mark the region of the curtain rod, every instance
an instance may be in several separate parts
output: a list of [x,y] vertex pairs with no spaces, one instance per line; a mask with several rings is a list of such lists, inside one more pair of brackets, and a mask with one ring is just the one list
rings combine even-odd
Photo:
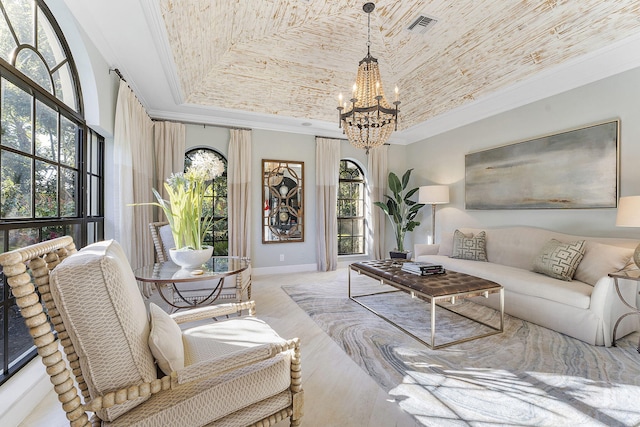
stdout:
[[174,120],[158,118],[152,118],[152,121],[164,121],[168,122],[186,124],[202,126],[206,128],[207,126],[214,127],[224,128],[232,130],[244,130],[251,131],[254,129],[248,128],[238,127],[226,125],[203,123],[187,121]]
[[118,68],[109,68],[109,74],[113,71],[119,78],[125,82],[127,82]]

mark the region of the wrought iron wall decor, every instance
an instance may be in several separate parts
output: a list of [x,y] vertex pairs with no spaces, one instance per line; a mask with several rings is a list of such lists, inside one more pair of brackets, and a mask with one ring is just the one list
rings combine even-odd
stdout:
[[262,160],[263,179],[262,228],[263,243],[304,242],[304,162],[273,160]]
[[465,209],[550,209],[616,208],[617,204],[619,172],[619,120],[612,120],[572,130],[465,155]]

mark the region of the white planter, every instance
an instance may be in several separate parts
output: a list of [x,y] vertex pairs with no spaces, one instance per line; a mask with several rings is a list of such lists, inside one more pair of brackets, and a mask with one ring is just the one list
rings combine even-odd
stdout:
[[183,269],[192,269],[199,268],[212,257],[213,250],[213,246],[204,246],[202,250],[197,250],[184,248],[178,249],[170,249],[169,254],[172,261]]

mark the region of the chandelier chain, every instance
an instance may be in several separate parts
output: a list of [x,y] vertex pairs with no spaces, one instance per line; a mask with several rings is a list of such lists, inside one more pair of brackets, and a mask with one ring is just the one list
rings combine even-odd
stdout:
[[367,52],[369,56],[370,54],[370,48],[371,44],[370,39],[370,23],[371,13],[367,13],[368,21],[368,26],[367,45]]
[[351,144],[356,147],[365,149],[368,155],[370,149],[383,145],[388,140],[391,133],[397,129],[399,108],[398,88],[395,89],[395,101],[391,103],[386,100],[380,76],[380,72],[377,59],[371,56],[370,52],[371,40],[371,13],[375,8],[375,3],[370,2],[363,4],[363,9],[367,16],[367,56],[360,61],[351,98],[346,98],[351,102],[342,104],[343,96],[339,94],[338,101],[339,124]]

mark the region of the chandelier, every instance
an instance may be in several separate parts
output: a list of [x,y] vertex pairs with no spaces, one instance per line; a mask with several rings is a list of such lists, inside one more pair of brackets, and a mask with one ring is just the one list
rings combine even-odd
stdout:
[[343,128],[349,142],[357,148],[366,149],[367,155],[370,149],[383,145],[387,141],[393,130],[397,130],[398,108],[400,102],[398,98],[398,86],[395,87],[395,100],[392,107],[385,98],[380,76],[378,60],[370,55],[370,15],[376,4],[369,2],[363,5],[363,10],[368,16],[367,54],[359,63],[356,79],[352,92],[352,97],[348,102],[343,100],[343,95],[339,93],[339,103],[337,108],[339,113],[339,127]]

